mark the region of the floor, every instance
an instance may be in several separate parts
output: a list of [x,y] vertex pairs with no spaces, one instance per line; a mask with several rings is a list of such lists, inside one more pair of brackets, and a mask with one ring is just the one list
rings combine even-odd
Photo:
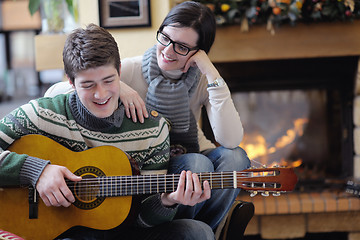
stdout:
[[18,84],[18,86],[14,87],[13,93],[10,96],[1,91],[0,92],[0,119],[2,118],[8,113],[32,99],[35,99],[40,97],[44,94],[46,89],[50,86],[52,85],[48,84],[42,84],[42,87],[36,87],[33,92],[29,95],[29,86],[25,84]]

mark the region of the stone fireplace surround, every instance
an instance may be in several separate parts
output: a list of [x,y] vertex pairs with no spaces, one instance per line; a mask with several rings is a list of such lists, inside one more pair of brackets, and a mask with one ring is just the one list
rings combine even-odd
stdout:
[[[275,36],[271,36],[263,27],[257,26],[250,28],[250,33],[240,33],[240,26],[234,26],[219,28],[214,46],[209,55],[215,63],[220,66],[226,63],[234,64],[238,62],[252,62],[272,60],[276,61],[290,59],[305,59],[349,57],[358,61],[352,73],[354,77],[354,86],[351,106],[354,118],[350,120],[350,128],[344,130],[342,134],[346,137],[350,137],[354,144],[345,154],[351,155],[352,161],[347,163],[351,170],[347,175],[360,179],[360,63],[359,59],[360,53],[360,22],[356,21],[352,23],[320,23],[308,25],[300,25],[295,27],[283,26],[276,30]],[[327,232],[348,232],[348,240],[355,240],[360,239],[360,199],[356,197],[347,195],[343,192],[324,191],[317,193],[288,193],[278,197],[267,197],[257,196],[251,199],[248,194],[240,194],[239,199],[246,201],[252,201],[255,205],[255,215],[247,227],[245,235],[259,235],[264,239],[280,239],[303,238],[306,233]]]

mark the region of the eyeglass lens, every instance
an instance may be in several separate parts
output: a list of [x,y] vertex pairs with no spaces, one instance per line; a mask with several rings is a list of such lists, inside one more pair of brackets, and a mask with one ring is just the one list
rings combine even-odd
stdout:
[[158,32],[157,37],[158,42],[163,45],[166,46],[170,45],[171,42],[173,44],[173,48],[175,52],[181,55],[185,56],[190,52],[190,48],[187,47],[181,44],[175,42],[165,35],[160,32]]

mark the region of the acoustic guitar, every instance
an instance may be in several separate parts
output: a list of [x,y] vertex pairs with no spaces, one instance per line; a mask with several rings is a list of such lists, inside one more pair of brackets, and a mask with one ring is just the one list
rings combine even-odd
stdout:
[[[79,225],[101,230],[112,229],[122,224],[129,214],[132,204],[132,196],[143,194],[150,194],[176,191],[180,174],[141,175],[132,175],[130,162],[125,153],[116,147],[108,146],[97,147],[81,152],[74,152],[46,137],[39,135],[27,135],[16,141],[10,146],[9,150],[21,154],[26,154],[43,159],[49,159],[54,164],[65,166],[71,171],[83,178],[80,182],[66,181],[77,201],[69,207],[47,207],[37,195],[35,191],[29,195],[29,188],[0,188],[0,229],[8,231],[30,240],[52,239],[73,226]],[[212,189],[239,188],[253,192],[273,192],[277,194],[281,192],[292,191],[297,183],[297,177],[292,168],[277,167],[273,168],[249,169],[241,171],[198,173],[201,182],[208,180]],[[36,214],[29,212],[36,203]]]

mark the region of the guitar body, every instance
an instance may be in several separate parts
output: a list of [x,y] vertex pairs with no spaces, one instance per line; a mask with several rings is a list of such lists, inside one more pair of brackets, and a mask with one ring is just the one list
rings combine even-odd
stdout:
[[[29,192],[28,188],[0,188],[0,228],[13,233],[30,240],[52,239],[73,226],[79,225],[102,230],[114,228],[122,223],[126,218],[130,211],[132,200],[132,196],[114,197],[108,197],[101,201],[97,201],[97,199],[90,199],[86,201],[77,198],[81,208],[74,205],[74,204],[67,208],[63,207],[47,207],[39,197],[38,202],[38,219],[29,219]],[[84,178],[91,177],[95,177],[102,173],[108,176],[125,176],[132,175],[130,163],[125,153],[117,148],[109,146],[98,147],[81,152],[74,152],[68,149],[48,138],[40,135],[27,135],[13,143],[9,149],[14,152],[26,154],[43,159],[49,159],[53,164],[66,166],[71,172],[76,172]]]

